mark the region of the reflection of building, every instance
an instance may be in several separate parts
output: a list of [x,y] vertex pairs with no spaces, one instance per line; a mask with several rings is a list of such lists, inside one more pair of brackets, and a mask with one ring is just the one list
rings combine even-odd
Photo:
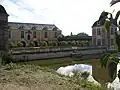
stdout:
[[97,46],[102,46],[100,45],[104,46],[108,46],[107,45],[113,46],[114,44],[114,39],[115,33],[114,33],[116,29],[117,31],[117,28],[115,26],[111,25],[109,33],[105,31],[104,24],[104,22],[97,21],[93,24],[92,29],[92,45]]
[[58,29],[55,25],[49,24],[41,24],[25,23],[20,23],[12,22],[8,22],[9,30],[9,40],[14,41],[21,41],[27,43],[25,42],[33,41],[37,42],[42,41],[52,41],[57,40],[57,39],[61,34],[61,30]]

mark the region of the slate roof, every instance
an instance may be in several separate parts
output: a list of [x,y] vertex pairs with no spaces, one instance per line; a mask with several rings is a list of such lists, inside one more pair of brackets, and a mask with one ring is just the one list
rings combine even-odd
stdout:
[[39,30],[46,30],[44,29],[51,30],[60,30],[53,24],[40,24],[30,23],[26,23],[12,22],[8,22],[8,25],[10,29],[17,29],[30,30],[34,30],[32,29]]
[[5,9],[1,4],[0,6],[0,14],[4,14],[8,15]]

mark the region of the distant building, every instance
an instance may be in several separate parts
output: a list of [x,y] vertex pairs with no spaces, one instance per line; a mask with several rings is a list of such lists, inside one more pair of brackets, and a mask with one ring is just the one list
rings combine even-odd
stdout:
[[115,29],[116,30],[118,29],[113,25],[110,26],[110,30],[109,33],[105,31],[104,24],[104,22],[102,22],[98,20],[98,21],[95,22],[92,26],[92,45],[95,46],[114,46],[115,33]]
[[9,26],[8,33],[10,42],[11,41],[20,41],[24,43],[26,43],[31,41],[35,42],[46,41],[53,41],[57,40],[57,39],[61,34],[61,30],[54,25],[52,24],[42,24],[26,23],[22,23],[12,22],[8,22],[8,28]]
[[65,36],[59,39],[61,41],[88,41],[87,45],[88,44],[87,46],[91,46],[92,44],[92,36],[89,36],[88,34],[81,32],[83,33],[79,33],[76,35]]

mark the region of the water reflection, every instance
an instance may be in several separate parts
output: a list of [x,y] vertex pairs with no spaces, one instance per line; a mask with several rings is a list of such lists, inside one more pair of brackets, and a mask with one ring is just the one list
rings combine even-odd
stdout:
[[[98,61],[94,62],[90,65],[92,66],[89,65],[81,64],[70,65],[72,66],[60,67],[57,71],[57,72],[65,75],[69,75],[70,76],[74,74],[71,72],[75,71],[79,71],[83,72],[86,71],[90,72],[90,76],[88,77],[88,81],[95,82],[93,83],[98,83],[98,82],[102,84],[107,83],[108,83],[110,79],[108,75],[108,71],[100,67],[99,63]],[[113,81],[111,85],[109,82],[108,87],[111,86],[115,88],[115,90],[120,90],[120,85],[118,77],[116,77],[114,81]],[[120,69],[120,63],[117,67],[117,72],[118,74],[118,70]]]

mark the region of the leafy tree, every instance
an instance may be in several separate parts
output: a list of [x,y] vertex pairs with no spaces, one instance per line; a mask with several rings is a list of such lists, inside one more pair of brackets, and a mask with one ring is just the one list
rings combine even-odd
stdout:
[[[115,37],[116,35],[115,39],[115,43],[117,47],[117,51],[120,52],[120,36],[118,32],[120,32],[120,20],[118,23],[118,18],[120,14],[120,11],[118,11],[114,19],[112,13],[107,12],[103,12],[101,17],[99,18],[104,21],[104,24],[106,32],[108,32],[109,34],[110,26],[114,26],[118,27],[119,30],[117,30],[119,31],[115,30]],[[111,79],[110,81],[112,82],[115,78],[117,73],[116,74],[117,70],[117,66],[119,62],[119,60],[117,54],[106,53],[102,55],[100,59],[101,67],[106,68],[108,68],[109,75]],[[120,1],[120,0],[112,0],[111,2],[111,6],[115,4],[119,1]]]

